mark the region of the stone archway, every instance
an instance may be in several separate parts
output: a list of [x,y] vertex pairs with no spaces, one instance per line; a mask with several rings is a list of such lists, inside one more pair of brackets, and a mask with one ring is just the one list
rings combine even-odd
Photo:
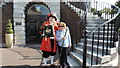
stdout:
[[41,35],[39,33],[40,28],[42,24],[42,23],[46,21],[46,17],[50,12],[49,7],[48,9],[48,5],[47,7],[44,3],[40,2],[41,3],[29,2],[31,3],[27,4],[25,12],[25,18],[26,16],[25,20],[26,24],[25,22],[26,28],[25,27],[26,31],[26,42],[27,44],[32,43],[41,43]]

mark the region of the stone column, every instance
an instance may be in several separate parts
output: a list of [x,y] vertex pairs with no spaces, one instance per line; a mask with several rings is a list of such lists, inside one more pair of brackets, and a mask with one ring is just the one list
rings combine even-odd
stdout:
[[14,1],[14,5],[13,10],[14,8],[13,12],[14,11],[13,15],[14,19],[14,32],[15,38],[14,36],[15,40],[15,45],[22,45],[26,44],[26,43],[25,39],[26,41],[25,34],[25,14],[24,13],[26,2],[18,2]]

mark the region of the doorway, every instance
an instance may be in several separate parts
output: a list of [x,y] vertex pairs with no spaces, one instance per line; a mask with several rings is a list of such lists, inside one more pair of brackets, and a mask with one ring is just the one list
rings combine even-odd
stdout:
[[26,42],[27,44],[32,43],[41,43],[41,39],[42,39],[41,35],[39,33],[41,25],[42,27],[42,22],[43,24],[46,20],[46,17],[50,12],[49,8],[44,4],[42,3],[30,3],[27,8],[26,13]]

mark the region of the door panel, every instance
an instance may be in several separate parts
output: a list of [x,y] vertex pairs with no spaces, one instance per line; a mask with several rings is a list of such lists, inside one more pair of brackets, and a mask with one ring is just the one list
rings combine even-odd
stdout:
[[27,41],[26,39],[27,43],[41,43],[41,39],[42,39],[40,34],[39,33],[40,28],[42,24],[46,19],[46,15],[38,15],[40,16],[36,15],[28,15],[27,20],[27,29],[26,27],[27,32],[26,30],[27,34],[26,33],[27,37]]

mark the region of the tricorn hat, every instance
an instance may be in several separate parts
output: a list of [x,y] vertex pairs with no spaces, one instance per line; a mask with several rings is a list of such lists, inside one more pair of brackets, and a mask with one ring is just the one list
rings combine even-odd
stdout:
[[56,16],[52,13],[51,13],[47,15],[47,19],[49,19],[51,17],[55,18],[55,20],[57,20]]

